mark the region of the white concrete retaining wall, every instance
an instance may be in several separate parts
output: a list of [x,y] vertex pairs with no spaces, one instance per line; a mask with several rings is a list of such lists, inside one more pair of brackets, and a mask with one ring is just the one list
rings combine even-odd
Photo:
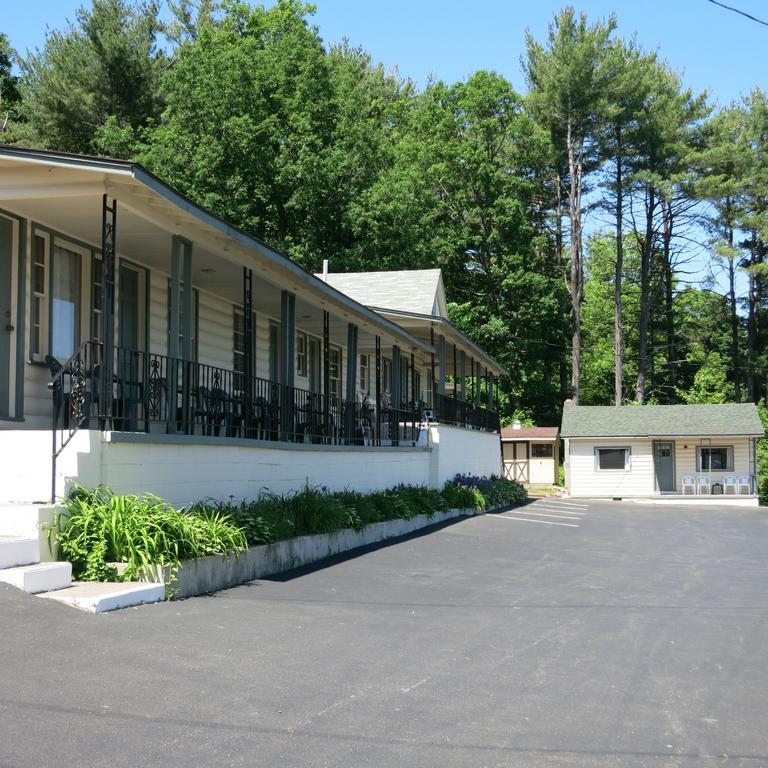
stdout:
[[[484,475],[501,474],[499,435],[443,425],[431,425],[428,447],[414,448],[320,446],[198,436],[79,431],[62,452],[57,463],[57,497],[64,497],[76,482],[89,488],[105,484],[118,493],[155,493],[177,506],[208,498],[256,498],[264,490],[281,494],[310,485],[336,491],[348,488],[363,492],[381,490],[401,484],[441,487],[458,472]],[[48,430],[0,430],[0,504],[8,502],[44,503],[51,499],[51,436]]]
[[168,587],[169,595],[180,598],[217,591],[314,562],[339,553],[388,539],[406,535],[421,528],[458,517],[476,514],[473,510],[452,510],[446,513],[438,513],[432,517],[421,515],[408,520],[400,519],[370,524],[360,531],[345,529],[332,533],[298,537],[264,545],[252,547],[237,557],[217,555],[181,563],[174,583]]

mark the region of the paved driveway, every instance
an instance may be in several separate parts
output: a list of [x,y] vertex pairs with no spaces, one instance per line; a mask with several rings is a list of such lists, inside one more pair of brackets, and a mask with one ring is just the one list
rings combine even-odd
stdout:
[[474,518],[316,570],[252,584],[207,597],[93,616],[0,588],[0,621],[3,651],[0,672],[0,767],[120,766],[420,766],[768,766],[768,510],[669,507],[600,503],[546,510],[546,502],[504,514]]

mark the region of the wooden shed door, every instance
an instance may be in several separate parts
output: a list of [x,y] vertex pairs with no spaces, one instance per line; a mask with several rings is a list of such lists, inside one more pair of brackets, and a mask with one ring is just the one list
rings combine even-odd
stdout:
[[529,482],[529,468],[528,443],[524,442],[514,442],[509,445],[508,449],[505,453],[505,477],[520,483],[525,483]]

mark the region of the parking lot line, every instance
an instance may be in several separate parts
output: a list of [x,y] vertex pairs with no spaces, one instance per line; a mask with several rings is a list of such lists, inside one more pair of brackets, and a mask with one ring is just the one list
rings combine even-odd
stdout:
[[514,509],[514,515],[532,515],[546,517],[566,519],[579,522],[582,518],[579,516],[573,516],[566,513],[560,514],[551,514],[543,512],[519,510],[521,509]]
[[584,512],[577,512],[572,510],[550,505],[545,505],[533,504],[528,508],[537,509],[541,509],[549,511],[555,511],[560,512],[564,514],[569,514],[580,517],[584,515]]
[[541,520],[530,518],[517,517],[501,514],[490,513],[488,516],[492,516],[503,519],[510,520],[527,522],[568,527],[579,527],[579,525],[575,524]]
[[559,505],[567,506],[584,509],[588,508],[588,504],[584,504],[568,502],[555,498],[539,499],[539,501],[546,503],[551,503]]

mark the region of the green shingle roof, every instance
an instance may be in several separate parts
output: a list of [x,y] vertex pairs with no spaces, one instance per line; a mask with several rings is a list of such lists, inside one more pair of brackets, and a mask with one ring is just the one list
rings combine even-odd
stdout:
[[614,406],[578,406],[566,403],[563,412],[561,434],[563,438],[582,437],[686,437],[731,436],[762,436],[764,432],[756,406],[752,403],[733,404]]

